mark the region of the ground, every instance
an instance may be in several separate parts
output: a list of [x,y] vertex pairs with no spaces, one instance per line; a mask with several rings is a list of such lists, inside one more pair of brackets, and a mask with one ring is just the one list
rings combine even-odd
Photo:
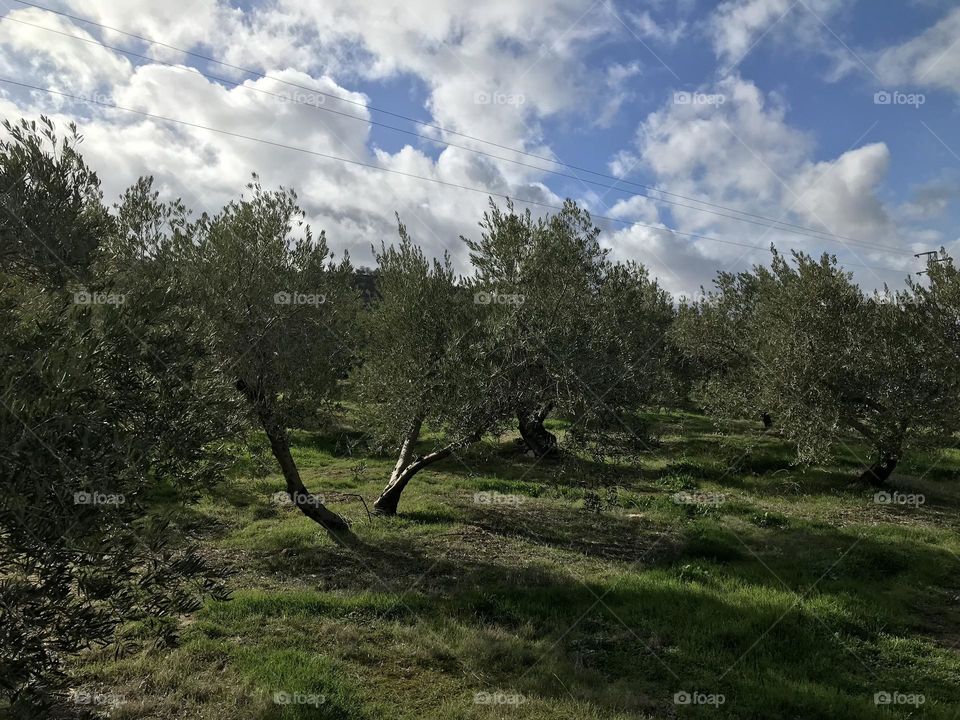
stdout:
[[125,651],[92,651],[73,666],[75,688],[116,718],[546,719],[709,718],[959,718],[960,705],[960,451],[916,453],[893,476],[902,500],[922,494],[923,504],[877,503],[872,490],[856,484],[860,450],[850,443],[832,466],[792,468],[789,446],[749,423],[730,426],[723,435],[706,417],[666,412],[655,418],[660,443],[643,454],[639,466],[610,468],[585,461],[566,465],[524,457],[510,438],[490,442],[420,473],[406,490],[397,518],[369,518],[366,509],[389,476],[391,458],[356,455],[354,432],[296,433],[294,452],[308,487],[352,520],[358,542],[341,546],[277,495],[284,485],[272,465],[255,453],[241,456],[233,475],[178,520],[212,557],[234,568],[232,601],[208,603],[192,616],[180,619],[179,645],[171,650],[140,646],[137,627],[125,628]]

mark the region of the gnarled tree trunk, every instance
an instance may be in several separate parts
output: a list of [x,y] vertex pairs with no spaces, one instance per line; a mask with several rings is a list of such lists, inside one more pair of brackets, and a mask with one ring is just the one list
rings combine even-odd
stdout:
[[290,450],[287,434],[285,430],[258,401],[258,395],[242,381],[238,380],[236,386],[251,402],[270,443],[272,452],[279,464],[285,480],[287,493],[294,505],[305,515],[330,531],[341,532],[349,530],[349,523],[341,516],[325,507],[318,497],[311,494],[304,485]]
[[453,452],[455,446],[449,445],[436,452],[427,455],[411,462],[395,477],[391,476],[391,481],[378,498],[374,504],[374,512],[379,515],[386,515],[391,516],[396,514],[400,496],[410,480],[418,471],[431,464],[447,457]]
[[413,448],[419,435],[421,420],[415,420],[401,450],[400,456],[391,476],[389,483],[375,502],[374,509],[375,514],[391,516],[396,514],[400,496],[408,483],[416,473],[424,468],[449,456],[458,448],[479,440],[482,433],[478,431],[471,434],[459,442],[452,443],[436,451],[415,459],[413,453]]
[[558,454],[557,438],[545,428],[544,421],[553,407],[553,402],[543,404],[540,408],[532,410],[521,406],[517,408],[517,415],[520,435],[529,450],[533,452],[536,457],[544,457]]
[[886,482],[896,467],[900,459],[899,453],[889,452],[883,452],[878,460],[865,471],[859,478],[861,482],[868,483],[873,486],[879,488],[887,487]]
[[280,466],[285,479],[287,492],[295,506],[299,508],[303,514],[329,530],[336,531],[349,530],[349,524],[344,518],[325,507],[318,497],[311,494],[304,485],[289,448],[289,444],[285,432],[265,428],[272,451]]

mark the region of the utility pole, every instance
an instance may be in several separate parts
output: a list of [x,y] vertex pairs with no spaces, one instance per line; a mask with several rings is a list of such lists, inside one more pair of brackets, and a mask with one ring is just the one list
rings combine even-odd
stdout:
[[[914,254],[915,259],[916,258],[926,257],[928,262],[940,263],[943,262],[952,262],[952,260],[941,248],[941,251],[928,251]],[[922,275],[927,273],[929,271],[925,270],[916,272],[916,275]],[[935,257],[941,252],[943,252],[943,257]]]

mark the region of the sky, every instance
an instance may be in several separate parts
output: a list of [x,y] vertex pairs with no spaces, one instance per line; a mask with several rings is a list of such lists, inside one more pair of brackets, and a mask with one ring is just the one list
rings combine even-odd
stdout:
[[141,175],[152,175],[164,198],[180,198],[196,212],[213,212],[241,194],[254,171],[266,186],[294,187],[315,231],[324,230],[331,248],[363,265],[372,262],[371,246],[396,239],[396,213],[429,255],[450,254],[461,273],[469,270],[462,235],[474,236],[491,194],[542,215],[571,197],[591,211],[614,258],[640,260],[674,294],[693,295],[720,270],[738,271],[770,261],[769,247],[833,253],[867,289],[898,287],[924,264],[913,254],[945,247],[954,257],[960,250],[960,8],[956,0],[538,0],[369,0],[163,0],[38,0],[34,3],[0,0],[0,115],[11,120],[48,115],[61,127],[74,120],[84,137],[82,153],[101,178],[106,200],[112,202]]

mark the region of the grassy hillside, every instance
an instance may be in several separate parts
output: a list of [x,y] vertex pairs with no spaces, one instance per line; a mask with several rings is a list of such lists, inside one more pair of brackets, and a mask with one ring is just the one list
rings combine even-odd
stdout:
[[[297,434],[294,451],[308,487],[352,520],[359,544],[340,546],[296,510],[273,497],[284,485],[267,457],[243,456],[234,477],[179,520],[218,559],[235,567],[233,601],[211,603],[181,622],[176,649],[141,648],[136,627],[127,628],[128,650],[92,652],[76,667],[76,689],[118,718],[391,718],[421,720],[448,718],[821,718],[960,717],[960,451],[917,457],[900,468],[894,480],[902,492],[924,495],[922,506],[874,503],[873,492],[851,483],[860,465],[855,445],[835,467],[791,468],[789,448],[748,424],[726,440],[702,416],[671,414],[660,417],[661,441],[635,469],[541,462],[519,455],[509,437],[425,471],[410,484],[396,519],[369,519],[360,496],[370,503],[389,475],[390,459],[349,455],[352,433]],[[875,693],[901,693],[896,704],[875,704]],[[697,693],[700,703],[678,704],[675,693]]]

